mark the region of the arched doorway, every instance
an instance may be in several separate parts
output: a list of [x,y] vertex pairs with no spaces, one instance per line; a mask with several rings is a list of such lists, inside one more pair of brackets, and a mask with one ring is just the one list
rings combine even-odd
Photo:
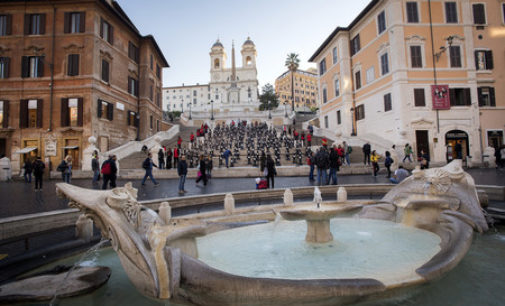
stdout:
[[[466,132],[459,130],[452,130],[447,132],[445,136],[446,140],[446,144],[447,152],[446,156],[448,163],[454,159],[460,158],[464,160],[469,152],[469,146],[468,135]],[[458,156],[458,147],[462,148],[459,158]]]

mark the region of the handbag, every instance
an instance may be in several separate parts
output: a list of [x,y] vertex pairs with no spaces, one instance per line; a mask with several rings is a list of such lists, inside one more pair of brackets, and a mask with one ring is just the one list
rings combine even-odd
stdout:
[[201,171],[199,170],[197,174],[197,177],[201,177],[202,175]]

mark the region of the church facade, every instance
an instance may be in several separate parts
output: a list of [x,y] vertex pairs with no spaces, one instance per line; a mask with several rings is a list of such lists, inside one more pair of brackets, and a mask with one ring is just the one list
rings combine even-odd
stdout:
[[234,44],[232,45],[231,56],[231,67],[227,67],[227,56],[224,46],[218,39],[211,48],[210,54],[210,80],[209,84],[201,84],[166,87],[162,89],[163,95],[163,110],[174,111],[204,113],[212,111],[215,114],[239,111],[253,111],[257,110],[259,106],[258,93],[258,86],[256,62],[257,53],[253,41],[249,38],[242,44],[241,51],[241,66],[237,67]]

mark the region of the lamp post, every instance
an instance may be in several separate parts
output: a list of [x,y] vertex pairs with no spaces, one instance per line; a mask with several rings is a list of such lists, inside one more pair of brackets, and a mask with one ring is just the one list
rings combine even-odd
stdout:
[[268,104],[268,108],[269,114],[268,119],[272,119],[271,112],[271,103],[269,100]]
[[189,116],[189,120],[192,120],[192,111],[191,113],[192,107],[192,103],[190,102],[189,106],[190,112]]
[[214,101],[212,100],[210,101],[211,105],[211,118],[209,119],[214,120],[213,109],[213,105]]
[[181,109],[182,109],[181,113],[184,113],[184,100],[182,96]]

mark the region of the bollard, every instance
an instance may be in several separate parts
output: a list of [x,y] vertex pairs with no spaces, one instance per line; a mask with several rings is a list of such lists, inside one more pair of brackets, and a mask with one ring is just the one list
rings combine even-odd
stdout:
[[342,203],[347,201],[347,192],[345,188],[346,187],[339,187],[338,191],[337,192],[337,202]]
[[231,193],[227,193],[224,200],[224,206],[226,214],[229,215],[233,214],[233,213],[235,209],[235,201],[233,196]]
[[93,236],[93,221],[85,216],[84,214],[81,214],[76,222],[76,227],[75,234],[78,239],[82,239],[86,242],[90,242]]
[[290,188],[287,188],[284,193],[284,198],[283,196],[284,201],[284,205],[286,206],[290,206],[294,205],[293,194]]
[[165,223],[167,226],[170,222],[171,216],[171,207],[168,202],[163,202],[160,204],[159,211],[159,215],[160,217]]

